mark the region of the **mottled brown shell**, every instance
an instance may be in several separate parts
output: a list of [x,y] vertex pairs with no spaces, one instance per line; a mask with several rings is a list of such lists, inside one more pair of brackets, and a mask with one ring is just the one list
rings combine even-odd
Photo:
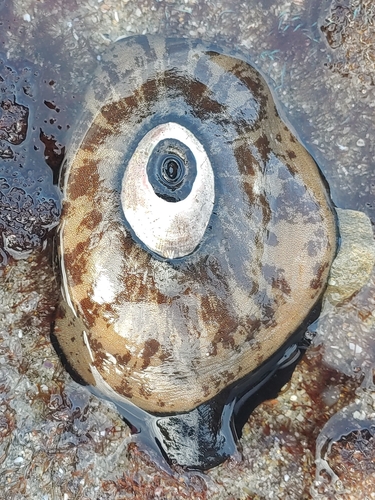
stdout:
[[[58,342],[72,368],[88,383],[114,398],[125,399],[150,412],[185,412],[212,398],[227,386],[257,368],[286,342],[321,297],[336,250],[336,224],[325,186],[314,161],[278,116],[271,93],[261,75],[247,63],[200,42],[141,36],[129,38],[116,43],[105,59],[87,95],[86,110],[67,157],[64,181],[64,208],[59,234],[63,295],[55,331]],[[214,203],[208,224],[198,245],[192,253],[177,259],[161,258],[136,238],[124,215],[121,199],[121,185],[127,166],[140,140],[158,124],[177,123],[190,130],[203,146],[210,160],[214,176]]]

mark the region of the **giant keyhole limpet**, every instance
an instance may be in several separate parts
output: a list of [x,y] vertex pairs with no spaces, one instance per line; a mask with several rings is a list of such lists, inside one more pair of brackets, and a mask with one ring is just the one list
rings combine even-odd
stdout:
[[63,214],[59,232],[59,254],[63,293],[53,335],[54,343],[75,374],[97,394],[114,401],[124,417],[142,432],[140,436],[167,455],[168,460],[189,468],[211,468],[235,451],[236,443],[233,420],[244,400],[283,364],[283,357],[294,356],[296,343],[303,335],[305,326],[319,315],[320,302],[337,246],[336,220],[326,186],[313,159],[279,118],[270,91],[260,74],[246,62],[202,42],[138,35],[118,41],[107,54],[88,92],[84,114],[67,154],[63,184]]

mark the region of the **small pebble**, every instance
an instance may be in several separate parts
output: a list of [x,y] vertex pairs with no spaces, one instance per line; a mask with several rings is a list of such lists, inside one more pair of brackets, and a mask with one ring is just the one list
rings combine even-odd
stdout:
[[362,347],[357,344],[351,343],[351,341],[348,345],[350,350],[354,351],[354,354],[360,354],[362,351],[363,350]]

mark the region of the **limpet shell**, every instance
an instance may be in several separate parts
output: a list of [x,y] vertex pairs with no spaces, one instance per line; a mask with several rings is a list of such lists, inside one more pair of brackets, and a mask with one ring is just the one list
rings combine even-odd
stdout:
[[[118,41],[104,59],[86,97],[84,116],[77,128],[65,162],[63,181],[63,214],[59,232],[59,252],[63,298],[59,307],[53,339],[72,370],[98,394],[111,399],[118,404],[168,418],[163,436],[179,417],[195,436],[191,441],[203,446],[193,416],[198,411],[197,423],[204,421],[202,408],[209,408],[207,419],[212,419],[209,458],[202,458],[202,452],[185,460],[172,451],[169,456],[182,465],[205,468],[226,459],[217,436],[230,423],[235,402],[246,393],[248,376],[252,377],[251,387],[264,377],[264,366],[276,367],[288,346],[294,345],[296,332],[300,338],[307,323],[316,318],[337,246],[336,219],[325,183],[315,162],[278,115],[272,96],[259,72],[238,57],[202,42],[139,35]],[[211,413],[213,401],[219,409]]]

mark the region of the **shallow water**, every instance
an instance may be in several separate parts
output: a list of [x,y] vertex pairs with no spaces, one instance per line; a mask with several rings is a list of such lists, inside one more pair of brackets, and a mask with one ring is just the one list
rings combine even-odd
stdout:
[[[73,128],[87,84],[101,54],[110,42],[122,35],[149,32],[205,38],[239,49],[262,70],[277,97],[281,111],[319,164],[330,185],[333,201],[342,208],[352,208],[366,212],[375,224],[375,170],[373,166],[374,107],[373,64],[366,36],[360,44],[357,32],[365,33],[372,14],[370,2],[356,2],[362,8],[345,12],[349,22],[344,24],[335,8],[331,13],[329,2],[300,0],[294,2],[265,0],[261,2],[220,2],[118,1],[57,1],[16,0],[12,2],[0,2],[0,74],[3,78],[2,95],[29,109],[27,136],[20,144],[0,138],[0,146],[3,150],[0,165],[0,175],[9,186],[1,189],[3,208],[12,202],[19,212],[19,225],[12,224],[11,216],[4,231],[8,247],[15,255],[39,249],[45,240],[47,227],[57,222],[59,213],[59,195],[53,183],[69,133]],[[45,394],[35,387],[50,383],[52,376],[64,377],[53,354],[45,354],[40,373],[26,371],[27,379],[20,368],[22,358],[32,365],[42,354],[36,355],[35,334],[40,331],[47,339],[43,348],[48,350],[48,321],[37,322],[53,304],[44,298],[54,294],[38,283],[38,275],[48,281],[48,264],[43,260],[41,266],[33,269],[26,262],[21,272],[14,270],[15,282],[4,274],[3,294],[3,345],[13,352],[14,370],[9,377],[14,383],[7,395],[20,399],[16,404],[9,404],[9,423],[15,407],[19,413],[18,424],[26,422],[35,434],[44,434],[27,413],[21,402],[26,393]],[[243,480],[245,471],[220,469],[214,473],[217,491],[211,484],[206,497],[213,498],[246,497],[246,493],[267,499],[272,491],[275,498],[285,498],[286,487],[290,498],[308,498],[312,474],[304,471],[303,461],[292,477],[291,468],[276,461],[277,449],[275,437],[271,444],[263,434],[258,438],[269,451],[268,458],[275,466],[267,483],[256,467],[256,454],[248,454],[248,465],[254,472],[250,483]],[[89,417],[87,426],[72,406],[62,404],[60,410],[71,423],[72,429],[65,428],[63,438],[79,449],[79,468],[89,470],[89,448],[77,426],[91,432],[107,454],[112,442],[108,435],[100,442],[100,432],[118,428],[108,421],[106,411]],[[374,330],[372,311],[373,283],[353,305],[343,307],[338,316],[329,317],[328,329],[330,333],[338,330],[373,338]],[[25,498],[35,490],[42,468],[34,474],[25,471],[17,460],[28,447],[18,434],[13,449],[4,434],[0,434],[4,454],[2,470],[12,470],[11,478],[19,474],[24,478],[25,491],[14,489]],[[68,480],[56,471],[49,482],[41,483],[40,489],[50,498],[64,498],[57,484],[65,484],[67,494],[83,498],[98,485],[97,478],[114,481],[119,489],[121,459],[118,468],[110,472],[102,467],[94,480],[89,473],[88,488],[68,486]],[[55,381],[47,391],[46,404],[52,414],[57,413],[54,395],[61,392]],[[138,467],[143,473],[148,468],[136,459],[125,464],[131,471]],[[71,472],[68,446],[62,449],[65,471]],[[32,203],[34,224],[27,226],[22,222]],[[109,494],[97,498],[117,498],[115,490],[107,484]],[[2,354],[5,366],[9,366],[8,350],[4,348]],[[373,341],[366,345],[371,367]],[[31,290],[21,282],[31,277]],[[25,296],[15,301],[15,290]],[[363,348],[355,338],[350,344]],[[346,60],[346,44],[352,45]],[[339,350],[345,336],[337,339]],[[353,374],[358,373],[353,356]],[[341,387],[351,387],[351,382],[343,382]],[[223,487],[220,476],[230,483]],[[32,344],[24,338],[32,333]],[[252,421],[259,424],[260,412]],[[53,427],[48,418],[43,425]],[[298,483],[304,481],[303,494]],[[21,347],[16,343],[22,333]],[[139,488],[138,495],[145,495],[145,491]],[[68,385],[67,394],[75,392]],[[290,446],[296,458],[296,447]],[[80,405],[87,410],[87,401]],[[51,437],[54,447],[58,442]],[[36,289],[39,296],[31,295]]]

